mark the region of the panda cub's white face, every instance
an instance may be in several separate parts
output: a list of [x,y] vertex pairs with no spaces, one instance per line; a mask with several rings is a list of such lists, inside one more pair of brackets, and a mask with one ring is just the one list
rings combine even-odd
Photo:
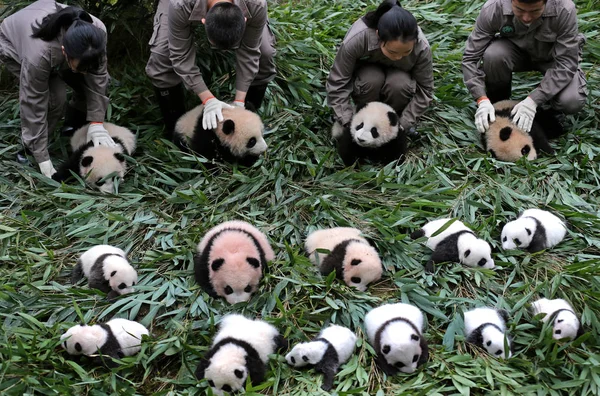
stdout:
[[556,341],[564,338],[568,338],[572,339],[576,338],[580,325],[579,320],[573,312],[567,311],[560,311],[556,316],[553,326],[553,337]]
[[307,343],[301,343],[296,345],[285,357],[288,364],[295,367],[302,367],[310,364],[314,365],[320,362],[328,346],[322,342],[309,342]]
[[396,138],[399,131],[398,117],[393,108],[384,103],[378,102],[371,102],[357,111],[352,120],[350,128],[353,141],[360,146],[370,148],[379,147]]
[[503,249],[509,249],[528,248],[533,237],[533,233],[535,230],[535,222],[528,219],[517,219],[506,224],[503,228],[501,235]]

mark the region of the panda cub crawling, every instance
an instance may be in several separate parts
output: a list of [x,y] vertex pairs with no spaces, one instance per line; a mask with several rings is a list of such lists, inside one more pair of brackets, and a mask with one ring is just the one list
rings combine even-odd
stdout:
[[73,270],[71,280],[74,285],[84,276],[88,278],[89,287],[101,290],[107,294],[107,298],[112,298],[133,292],[133,288],[139,279],[136,271],[129,263],[123,250],[109,245],[98,245],[91,248],[82,254],[78,260]]
[[[305,247],[311,261],[319,267],[321,273],[325,276],[335,270],[337,278],[342,280],[349,286],[354,287],[364,292],[369,284],[380,279],[383,270],[381,261],[377,252],[361,234],[360,230],[348,227],[338,227],[314,231],[309,234],[305,243]],[[318,252],[322,250],[329,250],[329,253]]]
[[141,349],[141,341],[143,336],[149,336],[148,330],[141,324],[133,321],[117,318],[104,323],[100,323],[91,326],[85,325],[77,325],[70,328],[61,336],[62,346],[70,355],[82,355],[96,358],[98,363],[104,362],[111,366],[114,363],[109,360],[102,360],[102,357],[120,358],[137,354]]
[[399,123],[399,117],[392,107],[382,102],[371,102],[357,107],[348,129],[335,122],[332,129],[332,137],[336,140],[339,153],[345,165],[350,167],[356,160],[365,159],[382,163],[388,163],[398,159],[403,160],[406,152],[406,136]]
[[[495,267],[494,262],[491,256],[491,248],[487,242],[476,237],[472,230],[471,230],[460,221],[449,219],[440,219],[429,222],[422,228],[412,233],[411,237],[413,240],[424,236],[428,237],[427,246],[434,251],[430,259],[426,264],[425,270],[432,273],[434,269],[434,264],[444,262],[459,262],[464,265],[471,267],[477,267],[491,269]],[[449,227],[437,235],[433,236],[438,230],[451,221],[453,221]]]
[[555,299],[551,300],[543,298],[532,303],[533,315],[546,314],[542,319],[543,323],[551,322],[553,329],[553,338],[557,340],[564,339],[573,339],[577,338],[583,334],[583,330],[580,321],[571,305],[563,299]]
[[243,389],[247,378],[250,377],[251,382],[256,385],[264,381],[269,355],[287,347],[287,343],[275,327],[262,320],[252,320],[238,314],[231,314],[223,317],[220,324],[220,328],[213,341],[210,351],[206,354],[197,367],[195,374],[198,380],[206,378],[214,394],[221,395],[225,392],[233,392]]
[[75,173],[82,177],[90,187],[96,188],[105,193],[114,193],[114,179],[104,179],[109,175],[113,173],[122,180],[127,169],[124,154],[131,156],[136,148],[136,135],[126,128],[105,122],[104,126],[118,147],[94,146],[92,142],[87,140],[88,124],[78,129],[71,138],[71,146],[74,153],[62,164],[59,169],[52,177],[56,181],[65,181],[71,176],[71,172]]
[[564,222],[555,215],[547,211],[536,209],[528,209],[521,214],[518,219],[507,223],[503,228],[501,235],[503,249],[524,249],[532,253],[540,251],[555,246],[563,240],[566,234],[566,227]]
[[429,355],[427,343],[422,333],[424,322],[424,317],[421,311],[413,305],[400,303],[386,304],[369,311],[365,317],[365,325],[369,341],[377,354],[376,361],[379,367],[388,375],[393,375],[400,371],[406,373],[413,373],[417,367],[427,362]]
[[355,334],[348,328],[336,325],[331,325],[321,331],[317,337],[313,341],[297,344],[285,357],[287,363],[295,367],[303,367],[308,365],[315,366],[316,370],[324,374],[322,389],[328,391],[333,387],[334,378],[340,366],[348,361],[354,351],[357,338]]
[[236,162],[246,166],[252,166],[267,149],[267,145],[263,137],[264,126],[260,118],[256,113],[239,107],[222,109],[224,121],[219,122],[216,129],[205,130],[202,125],[204,105],[199,105],[179,118],[175,126],[175,139],[177,144],[183,148],[187,147],[196,153],[210,160],[215,159],[221,159],[228,162]]
[[[500,357],[511,357],[513,345],[511,339],[506,336],[506,323],[508,320],[508,313],[504,310],[498,310],[490,308],[477,308],[464,313],[464,318],[466,341],[481,348],[486,350],[490,355]],[[505,351],[505,338],[510,349]]]
[[504,161],[515,162],[524,156],[529,160],[535,160],[540,152],[544,152],[548,154],[554,154],[554,150],[549,143],[548,139],[558,137],[564,133],[563,128],[556,118],[553,110],[538,108],[530,132],[528,133],[518,128],[512,121],[511,111],[518,101],[507,100],[494,103],[496,120],[490,124],[488,129],[481,137],[486,150],[494,157]]
[[198,245],[194,261],[195,279],[211,296],[215,297],[219,296],[223,297],[231,304],[248,301],[256,290],[269,261],[273,260],[275,256],[266,236],[259,230],[247,222],[239,221],[227,221],[209,230]]

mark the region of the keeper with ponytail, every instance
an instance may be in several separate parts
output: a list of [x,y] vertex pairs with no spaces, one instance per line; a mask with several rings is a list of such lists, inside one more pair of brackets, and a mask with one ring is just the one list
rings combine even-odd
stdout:
[[[63,133],[69,134],[89,122],[87,138],[95,145],[115,146],[114,142],[105,129],[103,123],[108,103],[106,94],[108,82],[106,47],[107,36],[105,26],[101,21],[79,8],[66,6],[51,0],[39,0],[5,19],[0,26],[0,63],[19,79],[19,93],[22,139],[26,150],[32,154],[44,175],[50,178],[55,172],[48,150],[49,138],[65,112],[67,84],[73,91],[72,99],[67,106]],[[18,160],[27,163],[27,158],[19,153]]]
[[400,117],[400,128],[417,136],[415,127],[418,120],[428,107],[433,97],[433,70],[431,49],[414,16],[395,0],[384,0],[376,10],[368,13],[351,26],[338,50],[326,85],[328,104],[333,110],[335,120],[345,127],[349,125],[353,115],[352,100],[356,106],[375,101],[383,102],[393,107]]

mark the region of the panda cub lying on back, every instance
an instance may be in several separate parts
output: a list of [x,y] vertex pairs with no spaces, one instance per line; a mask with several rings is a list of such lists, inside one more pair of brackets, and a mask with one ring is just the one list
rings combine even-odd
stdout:
[[349,166],[358,160],[365,159],[382,163],[388,163],[398,159],[403,160],[406,149],[406,136],[399,123],[399,117],[391,106],[381,102],[371,102],[357,107],[349,127],[345,128],[335,121],[332,130],[332,137],[336,140],[339,153],[345,165]]
[[554,149],[550,146],[548,139],[555,138],[563,134],[564,131],[561,125],[556,119],[553,111],[539,108],[536,113],[531,129],[529,133],[525,132],[517,127],[512,120],[511,111],[518,101],[505,100],[494,104],[496,120],[490,124],[489,128],[482,136],[483,143],[486,149],[494,157],[504,161],[515,162],[523,156],[530,160],[536,159],[540,152],[544,152],[548,154],[554,154]]
[[217,129],[204,130],[202,123],[204,105],[199,105],[179,118],[175,126],[175,141],[182,148],[189,148],[194,152],[210,160],[215,159],[221,159],[228,162],[236,162],[246,166],[251,166],[267,150],[267,145],[263,137],[264,126],[259,116],[251,111],[237,107],[222,109],[224,121],[218,123]]
[[87,141],[87,133],[88,125],[80,128],[73,134],[70,141],[73,153],[59,168],[52,178],[57,181],[65,181],[71,177],[71,172],[75,173],[82,177],[90,187],[96,188],[105,193],[114,193],[114,179],[104,179],[109,175],[114,173],[118,178],[122,180],[127,169],[125,155],[131,156],[136,149],[136,135],[128,129],[105,121],[104,126],[117,145],[116,147],[94,146],[92,141]]

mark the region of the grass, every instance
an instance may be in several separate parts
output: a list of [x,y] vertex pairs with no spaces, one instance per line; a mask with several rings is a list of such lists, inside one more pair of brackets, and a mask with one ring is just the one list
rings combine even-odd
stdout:
[[[268,132],[269,153],[251,169],[223,163],[208,172],[194,156],[183,155],[161,137],[161,118],[143,69],[143,56],[114,57],[109,70],[118,83],[111,86],[109,118],[138,132],[140,152],[130,160],[132,169],[116,196],[103,196],[77,183],[62,186],[13,161],[19,142],[18,94],[14,83],[3,70],[0,115],[0,278],[0,394],[206,394],[208,387],[192,377],[196,364],[209,347],[219,318],[230,311],[267,319],[294,343],[310,339],[328,322],[349,326],[360,336],[356,353],[336,377],[334,389],[341,395],[467,395],[471,394],[590,395],[600,394],[600,353],[598,347],[600,300],[600,154],[599,119],[600,14],[593,0],[577,0],[580,28],[587,36],[583,67],[587,75],[590,93],[586,109],[569,120],[571,132],[554,143],[558,155],[515,164],[501,163],[483,154],[472,119],[475,108],[462,81],[460,63],[464,44],[482,3],[451,0],[403,2],[415,14],[434,49],[436,99],[420,125],[423,138],[412,145],[405,164],[344,169],[330,138],[330,112],[325,105],[324,83],[338,44],[352,22],[374,2],[306,1],[269,1],[269,12],[278,41],[278,79],[270,87],[263,113]],[[265,231],[278,255],[258,294],[247,304],[230,306],[203,293],[193,280],[192,257],[196,245],[208,228],[231,218],[247,220]],[[371,307],[398,301],[415,304],[426,313],[431,356],[427,365],[413,374],[387,378],[374,366],[372,349],[364,339],[363,317]],[[356,226],[375,241],[386,268],[383,279],[362,294],[318,274],[302,250],[307,232],[329,226]],[[152,337],[138,354],[113,371],[72,361],[59,347],[59,336],[73,324],[108,320],[116,316],[137,320],[151,329]],[[456,264],[439,265],[434,275],[422,272],[430,252],[423,244],[411,241],[407,235],[426,221],[452,215],[468,224],[495,247],[496,270],[471,270]],[[69,284],[70,271],[80,253],[99,243],[109,243],[127,250],[141,277],[137,293],[109,302],[102,293]],[[530,206],[548,209],[562,216],[569,224],[568,238],[554,249],[534,255],[501,249],[499,238],[502,225]],[[498,360],[465,346],[461,313],[476,306],[493,306],[509,310],[516,353],[510,360]],[[568,298],[582,318],[587,334],[572,343],[553,343],[549,329],[533,319],[528,304],[537,297]],[[247,390],[249,394],[320,395],[321,376],[313,371],[292,370],[279,355],[271,360],[268,380]],[[225,55],[212,55],[213,85],[221,96],[234,91]],[[516,78],[516,97],[523,97],[541,77],[527,74]],[[51,149],[54,158],[66,158],[66,141],[56,137]],[[130,38],[133,49],[148,37]]]

